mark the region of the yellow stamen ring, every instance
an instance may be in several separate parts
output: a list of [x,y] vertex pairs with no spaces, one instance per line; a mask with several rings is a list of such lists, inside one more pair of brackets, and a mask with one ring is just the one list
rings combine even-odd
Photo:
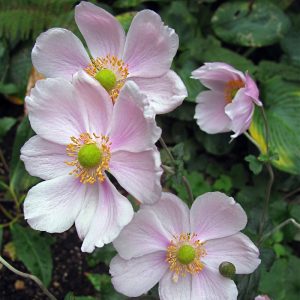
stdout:
[[178,236],[174,236],[173,240],[172,240],[167,248],[166,260],[169,264],[170,271],[174,273],[173,277],[173,281],[177,282],[180,276],[185,277],[188,272],[193,275],[202,271],[204,265],[201,261],[201,258],[205,256],[206,254],[205,248],[203,247],[204,243],[197,239],[197,234],[183,233]]
[[231,103],[239,89],[244,87],[245,85],[245,84],[242,80],[238,79],[239,80],[232,80],[227,82],[225,86],[225,92],[224,90],[225,96],[225,101],[227,104]]
[[91,135],[88,133],[82,133],[79,138],[71,137],[71,143],[67,145],[66,151],[68,156],[73,158],[73,160],[65,163],[69,166],[76,167],[68,174],[77,176],[76,177],[80,179],[80,182],[86,184],[86,183],[93,184],[97,181],[102,182],[105,180],[105,170],[109,170],[109,162],[111,157],[110,148],[111,144],[108,137],[103,135],[99,136],[95,134]]
[[124,63],[124,61],[120,59],[113,55],[106,55],[108,56],[91,59],[91,64],[84,69],[89,75],[95,78],[99,77],[99,72],[103,70],[107,70],[114,74],[116,80],[113,85],[111,80],[109,88],[105,87],[109,93],[114,104],[122,88],[129,73],[128,69],[128,65]]

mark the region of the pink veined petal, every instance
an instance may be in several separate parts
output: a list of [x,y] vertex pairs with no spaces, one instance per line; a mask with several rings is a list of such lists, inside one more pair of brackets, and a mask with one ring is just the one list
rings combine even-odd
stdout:
[[192,277],[189,273],[184,277],[179,277],[178,282],[175,283],[172,278],[174,273],[169,271],[166,272],[166,273],[160,281],[159,284],[159,296],[161,300],[195,300],[191,298],[192,282]]
[[259,256],[259,252],[257,248],[249,238],[245,235],[241,233],[236,234],[231,236],[218,239],[209,240],[205,244],[205,248],[207,255],[202,259],[205,264],[215,269],[218,269],[220,264],[225,261],[233,263],[235,265],[237,274],[250,274],[259,266],[260,262]]
[[108,54],[113,55],[120,57],[123,51],[125,40],[125,35],[124,31],[122,27],[115,17],[103,9],[91,3],[83,1],[75,7],[75,20],[86,42],[91,53],[94,58],[98,57],[102,57],[108,55]]
[[205,241],[217,238],[226,237],[235,234],[241,230],[246,226],[247,220],[246,214],[240,205],[235,202],[233,198],[229,197],[222,193],[218,192],[209,192],[197,198],[193,204],[190,212],[191,232],[197,233],[201,241]]
[[229,117],[225,113],[225,108],[226,104],[225,99],[223,93],[212,91],[202,91],[197,97],[197,102],[195,114],[194,118],[195,118],[200,129],[210,134],[214,134],[219,133],[226,132],[230,131],[231,125],[231,121]]
[[21,154],[20,159],[24,162],[26,170],[28,171],[30,175],[39,177],[45,180],[52,179],[59,176],[68,175],[70,168],[64,163],[69,160],[66,154],[66,147],[58,144],[53,143],[43,139],[37,135],[28,140],[21,150]]
[[133,19],[126,38],[123,60],[129,65],[129,77],[154,77],[161,76],[168,71],[171,65],[173,58],[177,52],[179,41],[178,37],[174,30],[164,25],[159,15],[150,10],[144,10],[136,14],[136,15]]
[[234,138],[243,133],[250,127],[251,122],[254,111],[254,104],[252,100],[249,96],[245,94],[245,88],[241,88],[237,93],[232,102],[226,105],[225,110],[226,115],[231,119],[231,129],[235,133],[230,137]]
[[135,83],[128,80],[122,89],[115,105],[114,106],[111,128],[109,135],[112,143],[111,148],[112,152],[123,150],[133,152],[138,152],[152,149],[155,143],[161,135],[161,129],[156,124],[153,112],[150,107],[145,95],[142,94]]
[[238,293],[237,288],[234,281],[224,277],[220,274],[218,269],[215,270],[205,266],[203,270],[199,274],[192,276],[192,291],[190,300],[226,300],[236,300]]
[[109,172],[115,177],[122,187],[135,197],[139,202],[151,204],[156,202],[160,199],[162,190],[160,180],[162,173],[160,156],[158,150],[156,149],[136,153],[124,151],[113,152],[111,158]]
[[161,200],[153,205],[143,205],[142,208],[150,212],[150,211],[154,212],[158,219],[161,220],[162,225],[172,238],[176,235],[180,235],[182,233],[186,233],[190,232],[189,209],[185,203],[180,199],[176,196],[170,193],[162,193]]
[[249,76],[251,75],[246,74],[246,87],[245,94],[251,97],[255,104],[259,106],[261,106],[263,105],[261,101],[259,99],[259,91],[257,86],[253,79]]
[[170,70],[167,73],[160,77],[148,78],[137,77],[132,79],[139,87],[142,93],[146,94],[149,100],[151,106],[154,110],[156,114],[162,114],[167,113],[173,110],[182,104],[183,100],[187,97],[187,92],[186,88],[184,84],[180,78],[174,71]]
[[112,283],[115,289],[119,292],[129,297],[137,297],[145,293],[151,289],[161,278],[167,270],[168,266],[165,260],[165,252],[160,251],[158,252],[149,254],[141,257],[128,260],[124,260],[118,255],[113,258],[110,264],[110,273],[112,276]]
[[145,206],[140,209],[134,216],[133,220],[123,229],[118,237],[114,240],[113,244],[116,249],[121,257],[125,259],[130,259],[142,256],[159,251],[166,251],[171,239],[172,239],[172,235],[166,230],[162,224],[164,220],[158,218],[154,212],[149,209],[148,210],[149,206]]
[[[93,215],[88,231],[85,227],[81,235],[86,232],[83,242],[81,250],[84,252],[92,252],[96,247],[100,247],[113,241],[119,234],[123,227],[129,223],[133,216],[133,209],[128,199],[121,195],[116,189],[107,177],[104,182],[98,184],[98,192],[99,194],[96,208]],[[90,211],[86,213],[90,216],[91,212]]]
[[25,99],[31,126],[36,133],[46,140],[59,144],[65,145],[70,143],[70,136],[78,136],[82,133],[87,131],[80,106],[77,105],[73,95],[74,89],[71,83],[63,79],[53,79],[40,80],[37,82],[30,95]]
[[216,91],[223,92],[228,81],[237,80],[242,80],[244,83],[246,79],[243,73],[235,69],[231,66],[225,63],[215,62],[213,63],[206,63],[202,66],[192,72],[192,78],[200,80],[201,83],[208,88]]
[[32,51],[32,61],[35,68],[46,77],[60,77],[70,81],[72,80],[72,75],[78,71],[85,68],[91,63],[88,55],[80,40],[70,31],[62,28],[53,28],[41,34],[37,39],[34,47]]
[[72,226],[80,210],[85,197],[86,186],[80,183],[74,176],[66,175],[42,182],[30,189],[24,203],[24,216],[25,218],[33,229],[42,231],[46,231],[50,233],[57,233],[64,232]]
[[82,118],[84,118],[85,127],[89,133],[102,134],[106,135],[108,130],[111,119],[113,109],[113,105],[111,99],[108,94],[106,90],[99,84],[99,82],[92,78],[83,71],[81,71],[75,75],[72,83],[74,87],[76,102],[78,107],[80,107]]

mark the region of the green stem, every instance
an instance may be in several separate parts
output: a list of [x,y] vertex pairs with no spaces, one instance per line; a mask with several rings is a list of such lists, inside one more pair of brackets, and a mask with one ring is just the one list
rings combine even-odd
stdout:
[[0,255],[0,263],[1,263],[11,271],[17,275],[19,276],[33,280],[40,288],[47,297],[52,300],[57,300],[57,298],[49,292],[49,291],[43,284],[40,279],[35,276],[34,275],[22,272],[16,269],[12,266]]
[[2,162],[4,168],[6,172],[9,172],[9,168],[3,153],[2,149],[0,147],[0,159]]
[[289,218],[278,225],[269,232],[262,236],[261,241],[263,241],[265,240],[279,230],[285,226],[289,224],[293,224],[296,228],[300,230],[300,225],[295,219],[291,218]]
[[[188,180],[185,176],[182,176],[182,182],[187,192],[190,204],[191,204],[191,206],[194,201],[194,199],[191,187]],[[174,157],[166,144],[162,137],[160,137],[159,141],[169,157],[175,168],[176,168],[176,161]]]
[[9,219],[11,220],[15,218],[10,214],[12,213],[8,212],[0,203],[0,209],[5,216]]

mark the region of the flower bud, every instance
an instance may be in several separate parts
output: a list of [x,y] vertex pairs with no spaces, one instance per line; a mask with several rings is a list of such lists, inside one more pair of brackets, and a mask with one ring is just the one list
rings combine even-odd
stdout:
[[236,269],[234,265],[230,262],[223,261],[219,266],[219,271],[221,275],[227,278],[233,279],[233,278],[236,273]]

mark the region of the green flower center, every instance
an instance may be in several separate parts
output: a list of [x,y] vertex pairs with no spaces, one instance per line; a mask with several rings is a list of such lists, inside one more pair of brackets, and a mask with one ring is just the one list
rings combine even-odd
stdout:
[[193,246],[189,245],[184,245],[180,247],[177,253],[177,257],[178,261],[182,264],[187,265],[194,261],[194,260],[196,256],[196,252]]
[[107,91],[109,91],[115,87],[117,80],[115,75],[114,72],[108,69],[103,69],[96,73],[95,78]]
[[102,152],[99,148],[95,143],[91,143],[93,144],[86,144],[81,147],[78,153],[78,160],[81,166],[85,168],[92,168],[97,166],[101,163],[102,157]]

